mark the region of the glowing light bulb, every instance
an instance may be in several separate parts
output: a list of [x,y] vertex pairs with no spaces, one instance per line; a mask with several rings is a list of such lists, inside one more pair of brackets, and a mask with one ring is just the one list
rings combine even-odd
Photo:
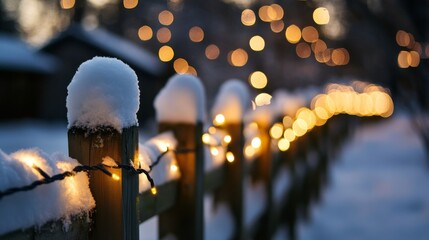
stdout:
[[202,140],[204,144],[209,144],[210,142],[210,138],[211,140],[210,134],[206,133],[204,133],[202,137]]
[[225,143],[230,143],[232,139],[230,135],[226,135],[223,140],[224,140]]
[[169,145],[168,143],[161,143],[159,146],[160,151],[164,152],[168,151]]
[[214,156],[217,156],[219,153],[219,149],[218,151],[217,147],[211,147],[210,152],[211,150],[211,154]]
[[158,194],[157,193],[157,191],[156,187],[152,187],[151,189],[151,193],[154,195]]
[[229,152],[226,153],[226,158],[228,162],[232,163],[235,159],[234,154],[233,153],[229,151]]
[[115,181],[119,181],[120,179],[120,178],[117,174],[113,173],[112,176],[112,177]]
[[262,143],[260,138],[258,137],[256,137],[252,139],[251,143],[252,147],[256,149],[260,148]]
[[170,170],[173,172],[177,172],[178,170],[178,165],[177,167],[176,163],[172,163],[170,167]]
[[278,141],[278,146],[279,150],[283,151],[287,151],[288,150],[290,146],[290,142],[287,139],[283,138]]
[[213,120],[214,125],[218,126],[222,125],[225,121],[225,119],[224,115],[220,114],[217,114],[215,117],[214,122]]

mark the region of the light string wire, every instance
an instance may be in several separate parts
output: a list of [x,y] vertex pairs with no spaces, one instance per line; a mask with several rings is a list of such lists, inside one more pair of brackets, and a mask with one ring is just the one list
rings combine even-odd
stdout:
[[105,168],[122,169],[127,170],[132,173],[137,174],[145,174],[146,177],[150,184],[151,188],[155,188],[155,183],[153,179],[150,175],[152,171],[160,162],[165,155],[169,152],[173,152],[177,154],[187,153],[196,151],[193,149],[186,148],[182,149],[172,149],[168,148],[157,156],[156,160],[149,166],[149,170],[142,169],[139,163],[139,168],[136,169],[134,166],[130,165],[122,164],[118,164],[115,166],[109,166],[101,163],[93,166],[83,165],[79,165],[75,167],[70,171],[65,172],[51,176],[50,176],[43,170],[39,167],[34,165],[31,167],[38,172],[44,179],[37,180],[27,185],[19,187],[14,187],[1,191],[0,192],[0,200],[5,197],[19,192],[23,192],[32,190],[39,186],[49,184],[58,181],[64,180],[65,178],[74,176],[78,173],[81,172],[100,171],[104,174],[110,177],[115,178],[116,175],[113,174]]

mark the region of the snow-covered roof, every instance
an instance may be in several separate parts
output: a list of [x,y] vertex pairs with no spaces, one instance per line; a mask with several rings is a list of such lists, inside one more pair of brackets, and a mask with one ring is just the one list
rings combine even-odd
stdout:
[[133,43],[102,28],[98,28],[91,30],[86,30],[82,25],[74,23],[70,25],[67,29],[54,38],[40,49],[44,50],[62,42],[63,40],[71,37],[105,51],[115,57],[122,60],[128,64],[138,67],[155,76],[158,76],[163,74],[165,68],[153,54],[141,47]]
[[7,34],[0,34],[0,70],[16,71],[17,70],[25,72],[29,72],[48,73],[53,71],[55,67],[55,63],[54,58],[45,54],[38,52],[23,41],[18,37],[13,35]]

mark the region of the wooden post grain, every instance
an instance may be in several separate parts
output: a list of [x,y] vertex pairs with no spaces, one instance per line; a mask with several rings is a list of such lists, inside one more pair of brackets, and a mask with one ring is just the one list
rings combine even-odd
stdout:
[[[90,188],[93,196],[96,202],[96,207],[94,215],[94,222],[90,232],[90,239],[139,239],[136,202],[138,190],[138,175],[126,170],[108,168],[107,170],[119,176],[121,180],[117,181],[99,171],[93,171],[89,173],[90,181]],[[128,128],[123,129],[121,133],[114,129],[109,127],[101,127],[95,130],[91,130],[73,127],[68,132],[68,138],[69,156],[78,160],[81,164],[94,166],[102,162],[103,157],[109,157],[120,163],[128,165],[132,162],[137,166],[138,146],[138,134],[137,127],[133,126]]]
[[203,239],[204,235],[203,201],[204,191],[204,162],[202,138],[203,130],[203,123],[191,124],[185,124],[159,123],[159,132],[169,131],[173,132],[178,142],[177,149],[179,151],[176,156],[181,175],[179,182],[179,186],[177,199],[177,203],[170,209],[164,212],[159,215],[159,237],[162,238],[171,234],[180,240],[198,240]]

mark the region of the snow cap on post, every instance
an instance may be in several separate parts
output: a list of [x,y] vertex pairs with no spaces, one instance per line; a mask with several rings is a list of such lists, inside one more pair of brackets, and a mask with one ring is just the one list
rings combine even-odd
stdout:
[[122,128],[138,125],[137,114],[139,107],[139,92],[137,75],[129,66],[116,58],[100,57],[95,57],[81,64],[68,87],[68,95],[66,100],[68,123],[68,128],[75,127],[94,129],[103,126],[110,126],[122,133]]
[[225,117],[225,121],[229,123],[238,123],[242,122],[245,112],[249,109],[251,101],[249,91],[247,86],[242,82],[236,79],[230,79],[223,84],[220,89],[218,94],[214,105],[212,109],[212,115],[213,117],[219,114],[221,114]]
[[197,122],[203,122],[206,116],[205,103],[205,93],[204,88],[199,78],[189,74],[185,74],[181,75],[177,74],[172,76],[164,87],[155,98],[154,105],[158,122],[181,123],[187,123],[194,124]]

